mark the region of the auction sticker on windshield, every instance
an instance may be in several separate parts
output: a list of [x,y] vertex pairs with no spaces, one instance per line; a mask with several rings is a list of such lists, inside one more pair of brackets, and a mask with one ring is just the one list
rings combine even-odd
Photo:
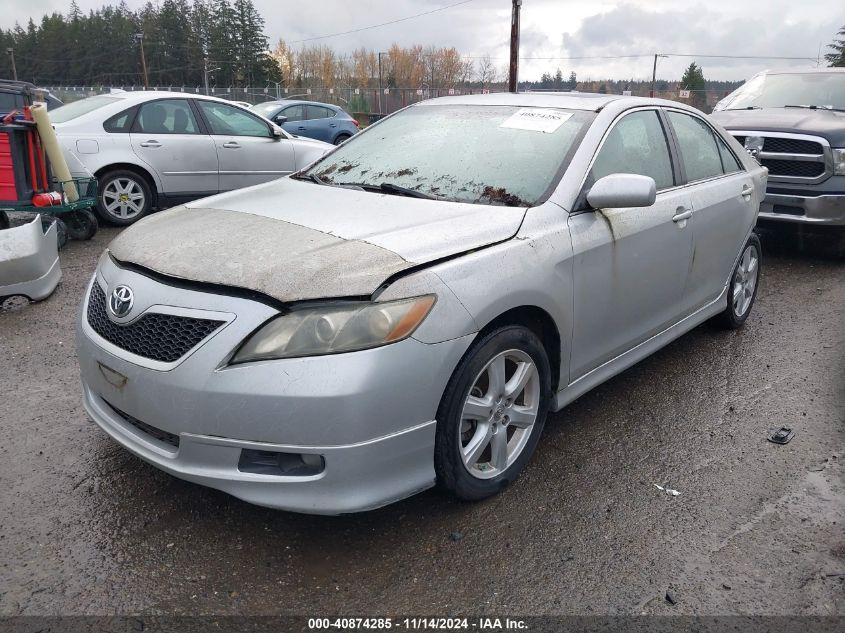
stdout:
[[503,122],[499,127],[506,128],[518,129],[548,133],[553,133],[566,121],[571,118],[572,114],[551,109],[537,108],[527,108],[519,110]]

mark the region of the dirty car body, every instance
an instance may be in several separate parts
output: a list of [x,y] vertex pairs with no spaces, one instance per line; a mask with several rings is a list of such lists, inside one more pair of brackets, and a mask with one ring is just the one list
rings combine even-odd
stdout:
[[335,514],[377,508],[440,482],[463,498],[481,498],[511,481],[531,455],[547,409],[557,409],[732,304],[751,309],[743,260],[765,186],[765,172],[731,137],[690,108],[665,101],[598,95],[500,95],[443,98],[408,108],[370,127],[299,175],[202,200],[151,217],[122,233],[103,255],[83,300],[78,323],[78,346],[86,411],[110,436],[139,457],[178,477],[219,489],[249,502],[303,512]]

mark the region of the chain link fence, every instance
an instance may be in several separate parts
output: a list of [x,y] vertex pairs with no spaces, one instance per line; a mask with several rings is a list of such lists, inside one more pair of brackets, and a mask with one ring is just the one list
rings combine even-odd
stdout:
[[[286,88],[279,86],[272,85],[264,87],[209,87],[208,94],[229,100],[253,105],[267,101],[282,99],[298,99],[330,103],[340,106],[356,117],[367,121],[370,117],[374,119],[420,101],[443,96],[474,94],[505,91],[504,87],[431,89],[427,88],[385,88],[381,89],[337,88]],[[729,92],[716,90],[686,91],[676,89],[655,92],[654,97],[687,103],[708,112],[712,111],[713,106]],[[65,103],[100,94],[107,94],[114,91],[144,91],[143,86],[47,86],[48,90]],[[204,86],[150,86],[150,90],[178,92],[193,94],[206,94]],[[622,94],[649,97],[651,92],[647,89],[622,91]]]

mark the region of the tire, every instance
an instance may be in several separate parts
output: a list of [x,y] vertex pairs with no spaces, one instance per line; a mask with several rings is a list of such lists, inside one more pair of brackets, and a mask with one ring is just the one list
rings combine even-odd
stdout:
[[334,141],[334,145],[339,145],[344,142],[351,138],[351,135],[347,134],[341,134],[336,137]]
[[98,228],[98,222],[96,217],[92,212],[87,209],[81,209],[64,214],[63,219],[67,227],[67,234],[70,239],[84,241],[90,240],[97,232]]
[[149,213],[152,207],[152,193],[149,185],[144,177],[133,171],[120,169],[108,172],[99,178],[99,193],[96,207],[97,215],[106,222],[118,226],[129,226]]
[[[448,383],[437,413],[434,464],[439,486],[458,498],[465,500],[479,500],[497,493],[516,479],[531,457],[542,433],[548,411],[551,389],[549,360],[543,345],[534,333],[522,326],[510,325],[493,330],[475,342],[459,363]],[[510,392],[495,388],[492,366],[504,368],[504,386],[520,370],[525,369],[528,377],[523,388]]]
[[755,301],[759,284],[759,275],[761,266],[762,252],[760,240],[756,233],[752,233],[744,247],[741,255],[732,273],[727,296],[725,310],[716,317],[717,324],[726,329],[737,329],[743,326],[749,315]]
[[0,230],[10,228],[11,224],[7,214],[4,212],[0,211]]

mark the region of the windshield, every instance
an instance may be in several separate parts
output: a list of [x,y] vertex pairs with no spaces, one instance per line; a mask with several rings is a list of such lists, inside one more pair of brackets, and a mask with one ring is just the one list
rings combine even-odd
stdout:
[[845,73],[834,73],[815,72],[811,73],[758,74],[732,93],[716,106],[716,110],[756,108],[781,108],[787,106],[815,106],[819,108],[845,110]]
[[385,184],[452,201],[522,207],[535,205],[543,199],[555,184],[577,146],[576,141],[596,115],[590,113],[548,108],[522,108],[514,106],[422,105],[406,109],[388,118],[342,145],[334,152],[310,168],[306,174],[330,185],[354,185],[379,188]]
[[50,118],[52,123],[63,123],[71,120],[105,106],[119,100],[119,98],[109,96],[101,95],[84,99],[64,105],[50,111]]
[[251,110],[264,117],[269,119],[279,111],[282,105],[275,103],[261,103],[263,104],[258,104],[251,107]]

